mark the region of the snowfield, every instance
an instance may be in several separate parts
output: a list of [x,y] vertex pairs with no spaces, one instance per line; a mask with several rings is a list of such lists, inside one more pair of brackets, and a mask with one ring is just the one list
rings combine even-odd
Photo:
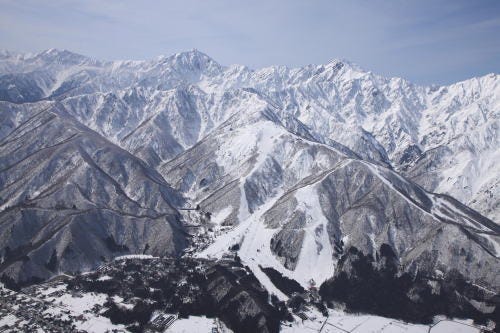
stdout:
[[[281,332],[286,333],[311,333],[313,332],[324,333],[389,333],[477,333],[481,332],[480,328],[472,326],[470,322],[458,320],[457,321],[444,319],[432,325],[423,325],[411,324],[392,319],[377,316],[348,314],[343,312],[330,310],[327,320],[320,316],[315,319],[303,321],[299,319],[294,323],[290,325],[284,324],[282,326]],[[313,319],[314,314],[308,313]]]

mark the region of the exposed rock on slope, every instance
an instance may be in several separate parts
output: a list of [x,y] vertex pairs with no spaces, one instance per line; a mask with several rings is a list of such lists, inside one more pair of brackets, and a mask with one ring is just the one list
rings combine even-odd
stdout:
[[[389,165],[403,172],[429,191],[444,192],[473,207],[493,220],[499,219],[498,195],[498,161],[499,95],[498,75],[492,74],[443,87],[422,87],[398,78],[383,78],[346,61],[334,60],[325,65],[291,68],[277,66],[254,70],[241,66],[222,67],[206,55],[196,50],[147,61],[124,61],[102,62],[69,52],[51,49],[34,55],[3,53],[0,62],[0,99],[18,103],[50,98],[73,98],[65,102],[73,114],[85,124],[131,152],[136,153],[153,165],[166,161],[198,141],[231,115],[245,113],[246,105],[238,102],[238,89],[250,89],[278,109],[277,116],[284,123],[291,117],[301,122],[318,141],[326,143],[336,141],[348,147],[365,159]],[[436,150],[443,153],[438,160],[434,158]],[[145,148],[144,139],[153,143]]]
[[0,272],[20,282],[27,282],[34,278],[46,278],[58,272],[88,270],[120,253],[145,253],[159,255],[167,254],[175,255],[181,251],[185,243],[184,236],[177,211],[172,205],[178,205],[183,201],[169,186],[160,175],[148,167],[140,160],[78,123],[68,116],[60,105],[47,102],[42,106],[25,104],[18,106],[3,103],[1,107],[3,115],[0,162],[0,194],[2,198],[2,211],[0,215],[0,244],[2,260]]
[[252,265],[279,268],[282,273],[297,280],[306,288],[312,277],[318,284],[333,275],[336,260],[343,252],[344,247],[355,246],[365,253],[375,256],[381,244],[386,243],[394,247],[403,269],[413,273],[421,271],[433,274],[436,269],[445,272],[455,269],[471,279],[495,288],[500,285],[494,268],[498,265],[500,226],[448,197],[431,194],[385,167],[367,162],[355,156],[322,144],[300,138],[274,122],[271,109],[266,108],[261,112],[255,111],[250,118],[234,117],[199,143],[159,169],[176,189],[184,192],[204,210],[212,212],[214,223],[224,225],[238,224],[232,231],[224,235],[205,251],[203,255],[220,256],[233,244],[240,244],[239,256]]
[[[271,267],[306,287],[311,277],[318,283],[330,278],[344,249],[353,245],[365,254],[376,256],[381,244],[389,244],[396,253],[401,270],[412,274],[459,271],[465,278],[498,291],[499,219],[498,155],[499,95],[498,76],[493,74],[445,87],[420,87],[398,78],[385,79],[345,61],[299,68],[273,67],[255,70],[240,66],[223,67],[198,50],[147,61],[102,62],[64,51],[50,50],[34,55],[1,54],[0,61],[0,98],[6,101],[2,106],[0,194],[5,200],[1,217],[7,227],[0,239],[11,250],[23,244],[32,244],[16,252],[16,259],[5,260],[1,268],[13,276],[47,276],[57,262],[66,270],[76,269],[70,264],[72,254],[64,254],[72,237],[91,242],[98,251],[84,254],[83,245],[71,250],[82,256],[77,267],[88,268],[98,261],[97,253],[107,258],[115,252],[177,253],[184,243],[173,207],[180,201],[178,192],[211,216],[210,226],[220,231],[220,225],[233,227],[200,255],[220,256],[235,244],[242,259],[271,292],[281,295],[258,266]],[[25,260],[37,253],[46,260]],[[43,247],[51,239],[57,246]],[[471,205],[477,212],[459,203]]]

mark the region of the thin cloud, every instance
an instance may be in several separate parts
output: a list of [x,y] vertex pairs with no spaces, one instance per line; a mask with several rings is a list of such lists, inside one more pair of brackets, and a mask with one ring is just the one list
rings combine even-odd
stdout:
[[445,83],[498,71],[500,67],[500,39],[498,32],[500,25],[500,2],[493,0],[468,1],[464,0],[397,0],[391,1],[371,0],[345,1],[310,0],[259,0],[243,2],[226,0],[201,1],[191,0],[154,1],[68,0],[37,1],[33,0],[0,0],[0,43],[2,48],[31,52],[53,47],[62,48],[104,59],[144,59],[194,48],[202,50],[224,65],[239,63],[255,68],[278,64],[298,66],[314,63],[323,63],[333,58],[345,58],[358,63],[363,67],[387,76],[402,76],[418,83]]

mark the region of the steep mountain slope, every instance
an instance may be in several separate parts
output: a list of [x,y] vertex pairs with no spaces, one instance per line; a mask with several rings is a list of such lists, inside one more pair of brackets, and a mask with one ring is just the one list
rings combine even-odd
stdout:
[[[499,125],[500,91],[498,75],[494,74],[466,81],[447,87],[420,87],[398,78],[386,79],[365,71],[345,61],[334,61],[324,66],[311,66],[295,69],[274,67],[253,71],[243,68],[224,78],[224,87],[251,87],[271,100],[273,104],[285,114],[291,114],[304,124],[318,137],[329,139],[342,143],[367,160],[383,162],[404,173],[418,182],[428,190],[448,193],[462,201],[475,207],[494,220],[499,220],[498,199],[499,192],[497,178],[499,171],[497,164],[499,139],[498,134]],[[207,88],[214,91],[221,89],[215,81]],[[438,160],[433,155],[434,150],[444,151]]]
[[1,274],[20,282],[28,282],[32,279],[49,277],[58,272],[88,270],[120,253],[178,254],[185,245],[184,235],[177,210],[173,207],[182,204],[182,198],[174,192],[159,174],[149,168],[141,161],[80,124],[67,114],[61,105],[50,101],[34,105],[1,103],[0,108],[2,117],[0,145],[0,195],[2,199],[2,209],[0,221]]
[[499,179],[500,167],[497,162],[500,158],[498,148],[499,144],[500,106],[500,88],[498,75],[492,74],[487,76],[458,83],[447,87],[443,87],[430,94],[430,107],[424,112],[419,133],[420,144],[425,148],[417,160],[409,165],[404,171],[413,180],[431,190],[449,194],[496,221],[500,220],[499,211]]
[[261,101],[261,105],[246,117],[234,116],[192,148],[160,167],[160,171],[173,186],[187,194],[194,203],[199,204],[202,211],[210,212],[214,230],[236,224],[232,230],[221,236],[200,255],[211,257],[220,257],[238,243],[238,254],[254,271],[259,278],[266,280],[258,266],[271,267],[309,287],[310,278],[319,284],[334,274],[336,260],[343,254],[344,249],[353,246],[368,254],[375,256],[382,243],[394,248],[404,270],[414,273],[421,271],[431,275],[436,271],[448,272],[456,269],[470,279],[495,289],[500,285],[496,271],[500,250],[500,226],[447,197],[430,194],[389,169],[360,159],[353,154],[294,135],[285,127],[276,123],[272,108]]
[[[231,114],[245,112],[245,107],[232,94],[243,88],[249,88],[280,110],[277,114],[282,122],[291,117],[304,124],[317,141],[325,143],[336,141],[346,146],[365,159],[387,165],[402,172],[429,191],[444,192],[473,207],[494,220],[499,220],[498,195],[498,160],[499,94],[498,75],[493,74],[444,87],[420,87],[398,78],[387,79],[366,71],[346,61],[335,60],[325,65],[290,68],[278,66],[255,70],[242,66],[223,67],[202,53],[195,50],[149,61],[124,61],[102,62],[65,51],[51,49],[34,55],[3,53],[0,59],[0,99],[15,102],[35,101],[43,98],[72,99],[65,101],[67,107],[78,119],[130,152],[137,154],[154,166],[173,157],[197,142]],[[147,147],[143,144],[145,140],[153,142]]]

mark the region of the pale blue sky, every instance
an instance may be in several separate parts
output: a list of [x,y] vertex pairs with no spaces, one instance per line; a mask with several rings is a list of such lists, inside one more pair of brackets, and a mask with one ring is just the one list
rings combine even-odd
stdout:
[[256,68],[276,64],[292,66],[325,63],[334,58],[345,58],[358,64],[362,67],[387,76],[400,76],[421,84],[442,84],[500,71],[500,0],[348,0],[342,1],[328,0],[189,0],[175,1],[131,0],[118,1],[104,0],[0,0],[0,48],[12,50],[33,52],[55,47],[69,50],[102,59],[145,59],[196,48],[206,53],[220,63],[226,65],[236,63]]

